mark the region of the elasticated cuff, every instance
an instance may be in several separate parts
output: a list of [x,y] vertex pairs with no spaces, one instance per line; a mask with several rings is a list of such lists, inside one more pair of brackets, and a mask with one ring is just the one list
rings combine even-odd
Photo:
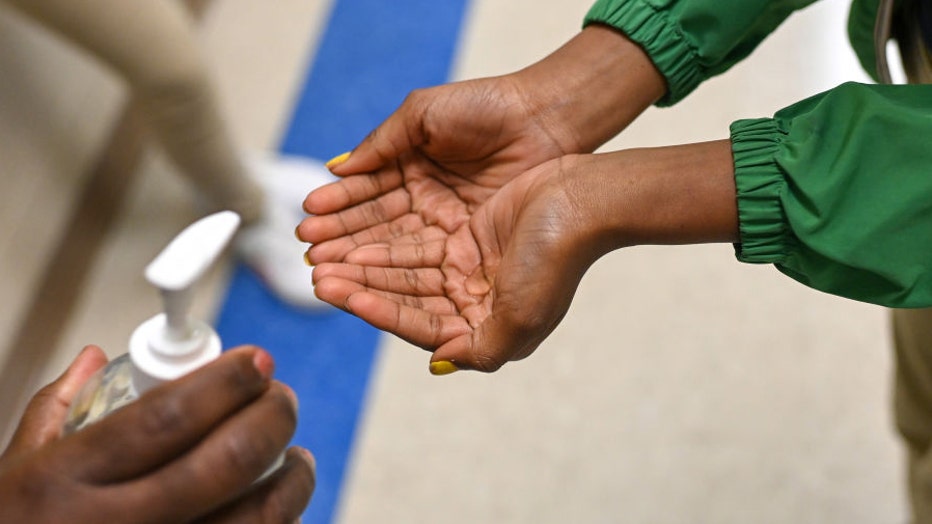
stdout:
[[666,79],[668,87],[667,94],[655,105],[662,106],[671,106],[681,100],[696,88],[705,78],[694,47],[690,44],[665,12],[658,9],[644,0],[598,0],[587,13],[584,22],[584,27],[594,23],[599,23],[611,26],[622,32],[644,49],[660,72]]
[[786,180],[775,158],[785,134],[774,119],[763,118],[736,121],[731,126],[731,138],[734,161],[740,233],[740,243],[735,245],[736,255],[739,261],[750,263],[779,263],[785,260],[793,241],[781,199],[786,187]]

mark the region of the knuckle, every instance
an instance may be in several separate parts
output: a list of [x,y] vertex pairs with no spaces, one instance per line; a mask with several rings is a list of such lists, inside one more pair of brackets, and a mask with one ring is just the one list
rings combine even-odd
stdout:
[[58,391],[54,383],[43,387],[30,399],[27,409],[27,413],[31,414],[34,410],[36,411],[45,410],[54,405],[61,402],[58,395]]
[[293,433],[297,423],[297,416],[295,408],[283,387],[277,387],[267,394],[266,408],[272,411],[268,420],[274,421],[263,425],[257,423],[250,427],[250,431],[239,432],[225,440],[220,451],[220,459],[224,466],[236,474],[246,475],[259,474],[267,468],[277,449],[283,447]]
[[264,524],[285,524],[293,522],[296,515],[288,503],[289,501],[282,495],[277,492],[274,492],[264,501],[261,512],[261,522]]
[[427,94],[428,89],[422,87],[411,90],[404,100],[404,105],[411,105],[417,107],[424,103],[428,97]]
[[49,482],[50,478],[54,478],[46,468],[37,468],[36,474],[21,476],[18,480],[16,487],[17,497],[23,500],[27,500],[33,503],[42,504],[49,499],[54,498],[53,493],[58,488],[57,483]]
[[263,471],[267,461],[269,444],[266,437],[259,432],[252,432],[248,434],[240,434],[225,440],[220,452],[220,460],[224,468],[237,476],[257,476]]
[[143,430],[148,434],[156,435],[163,434],[171,434],[182,431],[186,426],[186,412],[184,400],[176,396],[167,395],[166,394],[149,397],[145,409],[141,410],[140,423]]
[[262,382],[252,359],[253,351],[245,351],[256,348],[253,346],[243,346],[244,354],[240,358],[236,358],[233,366],[228,366],[223,379],[224,385],[236,391],[246,391],[250,392],[255,391],[257,387]]
[[297,425],[297,410],[293,400],[286,391],[284,386],[277,383],[272,392],[272,397],[274,401],[274,407],[276,411],[275,418],[285,421],[286,427],[293,428]]
[[33,397],[33,400],[36,401],[48,400],[55,397],[56,391],[56,383],[48,384],[37,391]]
[[[315,468],[312,456],[310,462],[302,460],[286,461],[284,476],[277,478],[275,487],[263,501],[261,509],[261,520],[268,523],[291,522],[298,516],[307,505],[311,498],[315,487]],[[291,458],[294,458],[293,451],[289,451]]]
[[[61,463],[41,457],[31,463],[30,471],[24,471],[20,467],[19,472],[11,475],[15,479],[9,494],[17,500],[26,503],[21,506],[32,508],[32,517],[38,521],[65,522],[66,512],[68,517],[76,517],[74,502],[86,497],[88,491],[77,482],[62,473]],[[4,517],[8,515],[0,504],[0,521],[7,522]],[[17,508],[9,508],[14,514]],[[27,520],[14,520],[18,522],[27,522]]]

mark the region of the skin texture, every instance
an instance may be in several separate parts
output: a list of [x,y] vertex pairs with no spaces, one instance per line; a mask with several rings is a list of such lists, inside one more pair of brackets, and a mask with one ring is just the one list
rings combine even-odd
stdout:
[[[584,273],[599,257],[613,250],[638,244],[674,244],[737,241],[738,233],[730,142],[720,141],[682,146],[634,150],[598,155],[568,155],[543,163],[507,183],[474,210],[461,206],[461,220],[451,221],[451,209],[420,202],[415,193],[410,200],[384,210],[387,216],[405,216],[412,227],[404,233],[363,245],[349,251],[337,262],[322,262],[313,270],[317,296],[434,353],[430,361],[451,363],[455,368],[494,371],[508,361],[521,359],[532,353],[563,319]],[[310,217],[306,222],[310,227],[326,217]],[[379,178],[380,173],[358,177]]]
[[106,364],[106,357],[98,347],[87,346],[61,377],[38,392],[29,404],[7,449],[0,456],[0,522],[127,522],[294,522],[309,502],[314,486],[314,459],[307,450],[288,448],[284,465],[262,483],[252,484],[284,452],[296,425],[296,399],[286,385],[271,380],[274,364],[267,352],[255,347],[240,347],[225,353],[216,361],[180,379],[146,392],[140,399],[79,432],[60,439],[59,432],[70,403],[80,387],[92,373]]
[[450,229],[468,220],[469,215],[506,183],[534,166],[567,154],[590,152],[619,131],[665,93],[664,80],[641,49],[616,31],[593,25],[539,63],[510,75],[462,82],[411,92],[404,104],[355,149],[349,159],[331,169],[338,175],[377,173],[376,177],[349,177],[340,184],[327,186],[311,194],[304,203],[307,211],[320,217],[297,227],[298,238],[315,244],[308,253],[310,263],[338,260],[354,247],[409,233],[421,225],[409,215],[397,215],[398,208],[435,206],[434,219],[442,221],[440,225]]
[[311,215],[298,226],[297,237],[312,244],[305,258],[313,265],[316,296],[433,353],[429,370],[437,375],[466,368],[489,372],[532,353],[562,320],[584,273],[595,260],[611,250],[642,243],[686,243],[737,240],[737,218],[730,145],[727,141],[598,155],[590,154],[666,93],[664,80],[642,49],[614,30],[597,25],[588,27],[555,52],[527,68],[505,76],[468,81],[412,92],[402,106],[350,153],[328,167],[343,179],[308,194],[303,207]]

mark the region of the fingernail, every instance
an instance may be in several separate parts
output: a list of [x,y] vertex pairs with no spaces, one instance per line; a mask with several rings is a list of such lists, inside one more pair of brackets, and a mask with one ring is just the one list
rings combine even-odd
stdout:
[[304,261],[307,266],[312,267],[315,265],[310,261],[308,252],[306,250],[303,255],[303,257]]
[[300,232],[299,234],[300,228],[300,223],[299,225],[295,227],[294,234],[295,238],[300,241],[303,241],[300,236]]
[[438,376],[451,374],[460,370],[453,362],[447,361],[437,361],[430,363],[429,368],[430,374]]
[[351,152],[347,152],[333,158],[327,162],[326,161],[325,167],[328,169],[332,169],[337,166],[345,162],[350,156]]
[[271,378],[274,370],[274,361],[268,353],[262,350],[258,350],[254,356],[253,361],[254,366],[263,378],[267,380]]

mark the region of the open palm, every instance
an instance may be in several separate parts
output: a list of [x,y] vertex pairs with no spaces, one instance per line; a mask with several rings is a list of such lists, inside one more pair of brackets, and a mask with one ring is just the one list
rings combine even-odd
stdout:
[[552,160],[524,174],[504,187],[475,209],[460,200],[458,207],[446,209],[428,205],[410,213],[412,227],[385,242],[373,242],[347,252],[342,263],[324,263],[314,269],[317,296],[346,309],[368,322],[435,353],[431,361],[449,361],[459,368],[493,371],[506,362],[526,357],[549,335],[566,313],[578,282],[591,260],[580,259],[578,251],[566,244],[574,237],[566,232],[576,221],[575,212],[559,182],[562,162]]
[[315,191],[305,200],[305,207],[312,215],[298,227],[299,238],[313,244],[308,253],[308,260],[315,264],[340,261],[350,251],[366,244],[385,241],[411,234],[433,224],[451,232],[468,220],[472,212],[506,183],[535,165],[560,156],[573,147],[564,130],[547,124],[511,76],[462,82],[413,92],[399,109],[356,148],[348,161],[333,170],[344,178]]

